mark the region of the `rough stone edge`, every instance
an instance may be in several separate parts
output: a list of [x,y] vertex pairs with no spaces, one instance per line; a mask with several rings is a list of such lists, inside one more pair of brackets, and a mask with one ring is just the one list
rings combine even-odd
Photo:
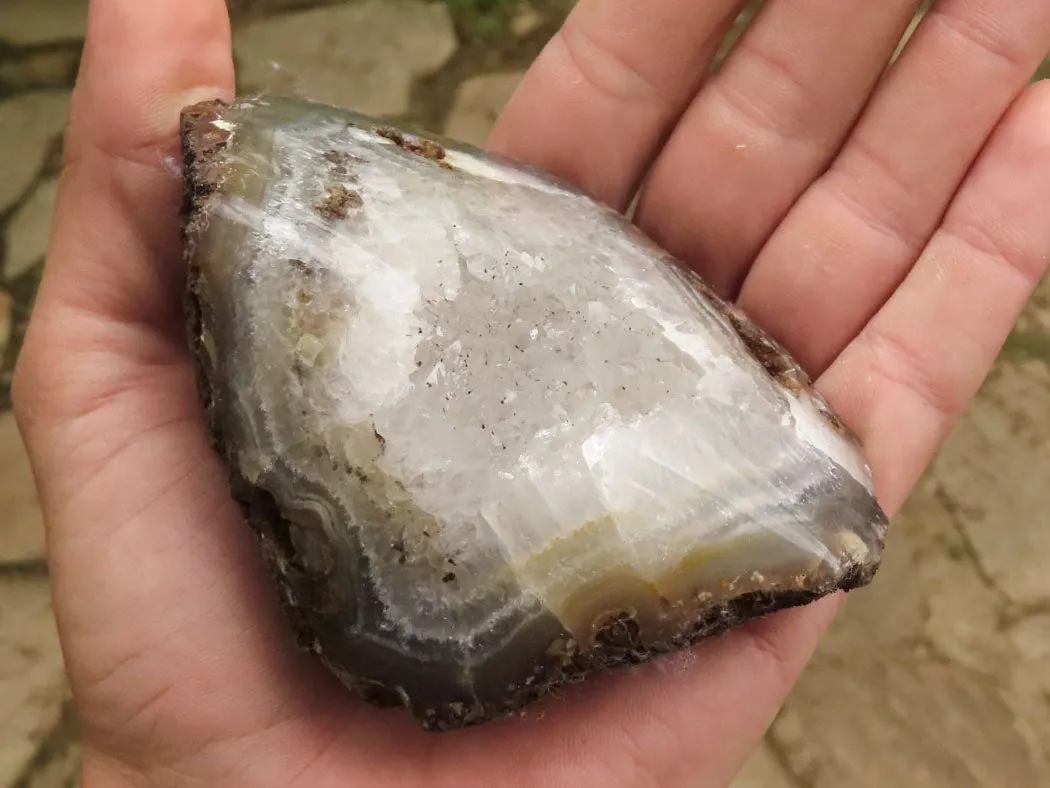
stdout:
[[[288,533],[290,524],[278,514],[271,495],[240,476],[226,446],[215,414],[211,376],[201,344],[202,304],[195,293],[200,274],[194,263],[193,230],[202,219],[203,205],[222,183],[216,175],[229,133],[210,125],[230,104],[214,99],[184,109],[180,129],[184,171],[181,222],[188,271],[185,301],[189,343],[208,436],[229,471],[231,490],[259,544],[271,577],[283,592],[279,599],[300,648],[313,654],[355,694],[378,709],[401,705],[410,709],[425,731],[440,732],[460,729],[509,716],[570,683],[576,683],[595,673],[646,663],[667,654],[683,651],[698,643],[777,612],[809,604],[836,591],[848,592],[870,584],[882,562],[850,565],[838,582],[828,582],[807,590],[785,589],[747,593],[704,610],[690,631],[662,644],[642,644],[636,638],[637,629],[626,615],[610,619],[596,634],[595,645],[585,653],[566,651],[553,654],[548,664],[537,666],[534,683],[514,690],[503,703],[470,709],[457,702],[418,713],[400,688],[385,686],[363,677],[349,676],[314,647],[315,638],[282,569],[293,557],[290,538],[279,538]],[[755,357],[776,378],[768,363],[808,388],[809,380],[785,350],[735,307],[722,300],[694,274],[683,268],[724,312],[750,350],[757,345],[774,360],[770,362]]]

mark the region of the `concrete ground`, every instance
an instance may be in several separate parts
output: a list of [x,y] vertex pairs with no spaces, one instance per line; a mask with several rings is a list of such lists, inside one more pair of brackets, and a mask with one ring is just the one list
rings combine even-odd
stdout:
[[[979,396],[893,526],[885,566],[871,589],[855,594],[734,788],[926,788],[1035,788],[1050,784],[1050,491],[1050,287],[1045,284],[1031,304]],[[83,38],[86,0],[2,0],[0,7],[0,513],[0,787],[43,788],[76,784],[78,738],[51,614],[40,514],[31,478],[9,409],[9,378],[46,250],[66,108]],[[534,0],[534,6],[495,4],[496,11],[479,17],[475,0],[448,0],[448,4],[382,0],[337,3],[306,0],[229,0],[236,15],[236,46],[243,89],[308,90],[315,96],[480,142],[501,106],[572,0]]]

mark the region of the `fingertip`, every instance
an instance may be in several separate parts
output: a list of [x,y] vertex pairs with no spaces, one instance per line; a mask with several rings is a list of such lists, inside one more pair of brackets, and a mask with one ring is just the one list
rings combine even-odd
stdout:
[[989,144],[999,148],[999,152],[1012,151],[1018,158],[1024,160],[1037,155],[1042,159],[1050,155],[1050,81],[1045,79],[1030,84],[1020,95],[1007,113]]
[[185,105],[208,98],[229,98],[234,86],[231,38],[228,14],[223,0],[159,0],[147,4],[137,0],[90,0],[86,43],[71,112],[71,147],[88,144],[122,156],[128,151],[150,147],[169,147],[175,143],[180,111]]
[[1024,91],[1022,98],[1027,101],[1038,101],[1045,102],[1050,101],[1050,77],[1035,79]]

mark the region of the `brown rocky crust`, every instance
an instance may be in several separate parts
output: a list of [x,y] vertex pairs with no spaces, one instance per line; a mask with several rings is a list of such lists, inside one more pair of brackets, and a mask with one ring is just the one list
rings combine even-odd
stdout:
[[315,207],[316,212],[327,220],[336,220],[345,218],[353,211],[363,206],[363,201],[359,193],[339,184],[327,186],[324,197]]
[[195,105],[184,110],[180,120],[180,138],[183,161],[183,173],[180,223],[187,270],[187,280],[183,300],[190,349],[194,364],[198,394],[203,410],[207,432],[214,446],[218,447],[217,427],[215,423],[212,397],[210,361],[202,346],[204,305],[199,297],[200,270],[195,262],[194,223],[202,220],[201,208],[218,187],[221,177],[218,160],[230,137],[230,133],[214,126],[212,122],[219,117],[219,112],[228,105],[219,99]]
[[432,161],[445,168],[452,169],[451,165],[446,160],[447,152],[444,146],[434,140],[423,138],[409,138],[399,130],[392,127],[377,127],[373,130],[377,135],[389,140],[405,151]]

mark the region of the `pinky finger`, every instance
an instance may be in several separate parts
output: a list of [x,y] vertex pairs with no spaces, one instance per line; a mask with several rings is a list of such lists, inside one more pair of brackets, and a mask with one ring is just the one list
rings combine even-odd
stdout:
[[1009,111],[971,171],[934,237],[903,284],[822,377],[818,386],[864,442],[883,504],[890,512],[898,509],[987,375],[1009,333],[1046,270],[1050,244],[1050,81],[1030,86]]

